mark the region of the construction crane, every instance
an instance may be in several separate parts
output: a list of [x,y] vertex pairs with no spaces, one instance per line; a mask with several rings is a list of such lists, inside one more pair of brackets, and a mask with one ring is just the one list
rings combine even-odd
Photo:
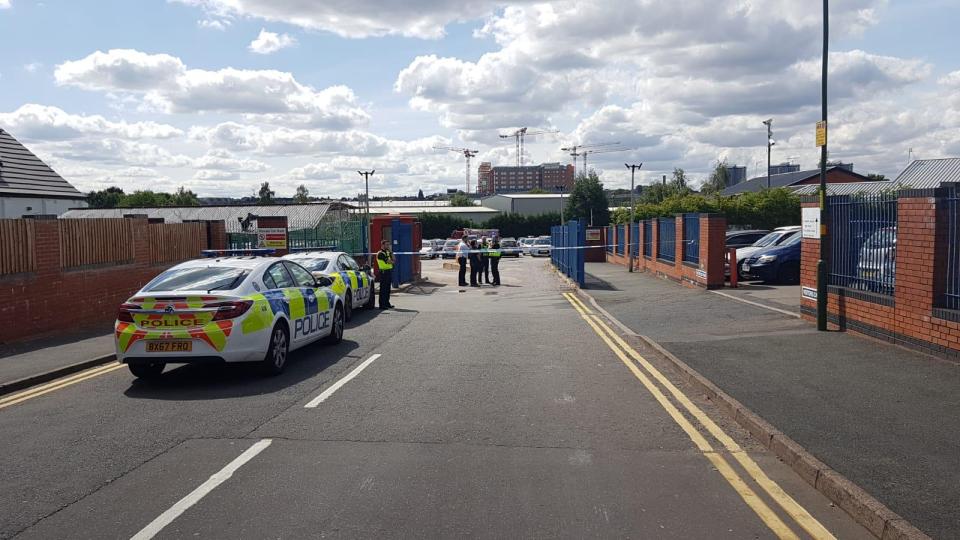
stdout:
[[524,140],[525,136],[532,136],[544,134],[558,133],[560,130],[540,130],[528,131],[529,128],[525,127],[518,129],[511,133],[507,134],[500,134],[499,137],[503,139],[511,138],[515,138],[516,145],[517,165],[518,167],[522,166],[523,160]]
[[466,189],[465,193],[470,193],[470,181],[471,159],[478,155],[478,150],[463,148],[439,146],[434,146],[433,149],[440,150],[444,150],[457,152],[463,155],[466,161]]
[[588,154],[597,154],[606,153],[627,151],[627,148],[601,148],[603,149],[590,150],[592,149],[584,150],[581,154],[583,157],[583,170],[585,174],[588,172],[587,165],[587,158]]
[[584,156],[586,159],[586,152],[578,152],[578,150],[585,149],[599,148],[613,146],[621,144],[620,142],[604,142],[606,143],[601,143],[581,145],[574,145],[567,147],[561,148],[561,151],[569,151],[571,156],[573,157],[574,173],[574,177],[576,174],[576,165],[578,156]]

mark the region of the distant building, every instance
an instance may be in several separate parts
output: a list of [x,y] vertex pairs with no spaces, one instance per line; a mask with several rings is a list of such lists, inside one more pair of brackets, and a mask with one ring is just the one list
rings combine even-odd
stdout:
[[70,208],[87,206],[85,196],[3,129],[0,129],[0,218],[10,219],[19,218],[25,215],[61,215]]
[[788,162],[785,162],[780,164],[770,166],[770,174],[773,175],[783,174],[796,172],[800,171],[800,164],[792,164]]
[[541,194],[517,193],[513,194],[498,194],[487,197],[482,200],[482,206],[497,210],[505,214],[514,213],[526,216],[539,215],[547,213],[560,213],[561,207],[569,197],[569,193]]
[[726,188],[740,183],[747,179],[747,170],[745,166],[729,165],[731,166],[726,166],[727,177]]
[[548,191],[557,191],[557,186],[561,186],[564,191],[572,190],[574,179],[574,169],[572,165],[565,165],[558,163],[547,163],[539,165],[523,166],[503,166],[489,167],[490,163],[482,163],[478,169],[478,195],[491,195],[497,193],[523,192],[535,189],[542,189]]
[[[817,184],[819,181],[820,169],[770,175],[770,188],[787,188],[796,189],[800,186],[811,184]],[[872,182],[869,178],[839,166],[832,166],[827,169],[827,184],[839,183]],[[763,175],[729,187],[720,193],[725,196],[734,195],[749,192],[758,192],[767,187],[767,176]]]
[[[894,180],[878,181],[866,183],[834,184],[829,184],[827,190],[829,195],[873,194],[904,189],[931,189],[938,188],[945,184],[955,183],[960,185],[960,158],[939,158],[941,159],[916,160],[910,163]],[[815,195],[819,187],[815,184],[800,187],[795,192],[802,195]]]

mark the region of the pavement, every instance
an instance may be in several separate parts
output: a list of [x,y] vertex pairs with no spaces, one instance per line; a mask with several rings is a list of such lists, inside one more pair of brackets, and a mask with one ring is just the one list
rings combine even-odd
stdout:
[[[268,379],[243,366],[187,366],[168,368],[158,383],[137,382],[124,368],[111,366],[13,402],[0,400],[0,456],[0,538],[162,538],[445,537],[524,538],[534,537],[743,538],[807,537],[795,516],[806,515],[838,538],[870,538],[869,533],[777,459],[705,399],[685,394],[685,385],[654,358],[648,367],[633,363],[564,292],[569,289],[541,258],[503,261],[501,287],[457,288],[455,271],[443,270],[440,262],[424,261],[425,282],[392,297],[397,310],[356,312],[339,346],[314,345],[293,353],[285,373]],[[782,495],[761,489],[764,476],[784,491]],[[663,372],[657,386],[644,380]]]
[[[52,372],[61,371],[70,366],[99,359],[105,361],[115,352],[113,334],[94,333],[80,335],[51,337],[19,343],[0,346],[0,389],[6,391],[8,385],[17,381],[22,381]],[[20,388],[10,387],[9,390],[15,390]]]
[[[647,336],[823,461],[933,538],[960,538],[960,438],[960,365],[879,342],[838,332],[818,333],[813,325],[788,314],[699,289],[692,289],[645,274],[630,274],[622,267],[601,263],[587,263],[587,292],[608,312],[635,333]],[[761,288],[767,299],[724,288],[723,293],[787,310],[768,298],[772,294]]]

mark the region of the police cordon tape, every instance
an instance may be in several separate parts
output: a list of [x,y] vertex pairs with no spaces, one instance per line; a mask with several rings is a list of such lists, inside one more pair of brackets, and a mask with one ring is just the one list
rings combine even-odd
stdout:
[[[621,246],[617,244],[611,244],[609,245],[564,246],[542,246],[536,249],[546,248],[551,250],[572,250],[595,249],[617,248]],[[504,249],[497,250],[483,249],[474,249],[472,248],[467,250],[468,253],[489,253],[495,251],[503,253]],[[347,254],[355,257],[364,256],[372,256],[380,252],[361,252],[357,253],[351,253]],[[424,255],[419,251],[414,252],[392,252],[393,255]],[[681,241],[680,244],[691,244],[696,241]],[[638,246],[641,244],[624,244],[624,251],[627,246]],[[309,248],[297,251],[301,253],[310,251]],[[458,251],[446,252],[449,253],[459,253]],[[434,253],[444,253],[442,251]],[[521,249],[519,248],[511,248],[514,249]]]

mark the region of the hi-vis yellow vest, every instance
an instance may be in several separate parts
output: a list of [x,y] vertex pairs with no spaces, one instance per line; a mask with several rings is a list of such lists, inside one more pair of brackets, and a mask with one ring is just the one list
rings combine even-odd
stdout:
[[[394,265],[389,261],[391,255],[389,251],[380,250],[377,255],[377,259],[378,269],[382,271],[387,270],[392,270]],[[385,255],[386,261],[380,258],[382,254]]]
[[488,251],[488,256],[491,257],[501,257],[501,250],[497,248],[494,248],[491,246]]

